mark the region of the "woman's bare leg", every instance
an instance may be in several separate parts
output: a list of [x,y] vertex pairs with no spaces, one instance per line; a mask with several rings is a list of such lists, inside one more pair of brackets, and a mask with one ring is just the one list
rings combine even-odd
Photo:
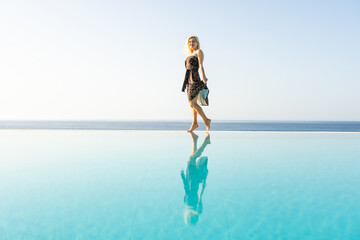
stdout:
[[193,121],[191,126],[189,130],[187,131],[190,132],[191,132],[197,128],[198,128],[197,115],[197,114],[196,110],[192,107],[191,106],[192,116]]
[[207,132],[210,128],[211,119],[207,118],[201,107],[197,104],[197,99],[195,98],[189,102],[191,106],[202,118],[203,119],[206,126],[206,127]]

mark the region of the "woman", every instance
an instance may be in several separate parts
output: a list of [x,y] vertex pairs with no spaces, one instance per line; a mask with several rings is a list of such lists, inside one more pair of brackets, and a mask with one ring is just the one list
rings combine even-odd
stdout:
[[[202,50],[200,49],[200,45],[199,40],[197,36],[190,36],[187,40],[185,48],[188,56],[185,61],[186,73],[183,85],[182,92],[187,88],[187,94],[191,109],[192,113],[192,124],[188,132],[191,132],[197,128],[198,128],[197,115],[198,113],[202,118],[206,126],[206,130],[207,132],[210,128],[211,119],[207,118],[201,107],[197,103],[197,98],[200,91],[205,88],[208,80],[205,75],[203,64],[204,55]],[[200,77],[198,70],[200,68],[202,79],[201,81]]]

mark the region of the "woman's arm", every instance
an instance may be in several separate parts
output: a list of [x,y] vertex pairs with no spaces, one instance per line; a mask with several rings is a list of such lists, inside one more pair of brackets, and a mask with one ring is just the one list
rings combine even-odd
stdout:
[[198,53],[199,65],[200,70],[201,72],[202,78],[204,83],[206,84],[208,80],[206,77],[204,69],[203,64],[204,55],[202,50],[200,49],[199,48]]

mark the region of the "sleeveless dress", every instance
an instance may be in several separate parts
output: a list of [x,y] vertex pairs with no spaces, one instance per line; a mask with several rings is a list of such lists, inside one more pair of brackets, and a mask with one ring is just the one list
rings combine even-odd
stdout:
[[201,81],[200,76],[198,71],[199,67],[199,64],[198,57],[194,55],[190,56],[188,56],[185,61],[185,64],[186,72],[182,89],[183,93],[187,87],[187,96],[189,101],[193,100],[194,98],[198,96],[199,92],[207,86]]

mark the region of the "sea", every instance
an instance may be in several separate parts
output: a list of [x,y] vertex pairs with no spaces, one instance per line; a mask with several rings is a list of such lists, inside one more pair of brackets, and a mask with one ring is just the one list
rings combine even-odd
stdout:
[[[191,123],[190,121],[17,121],[11,120],[13,121],[0,121],[0,129],[48,129],[71,130],[157,130],[178,130],[180,131],[188,129]],[[219,121],[213,120],[211,126],[211,131],[293,131],[326,132],[360,132],[360,121]],[[205,130],[205,127],[203,123],[199,121],[199,126],[198,130]]]

